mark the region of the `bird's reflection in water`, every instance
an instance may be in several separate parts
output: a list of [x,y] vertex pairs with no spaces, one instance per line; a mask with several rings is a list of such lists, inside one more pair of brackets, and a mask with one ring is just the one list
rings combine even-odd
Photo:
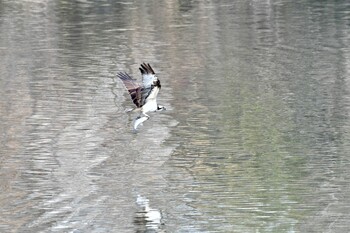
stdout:
[[162,228],[162,214],[160,210],[150,207],[149,203],[149,199],[140,195],[138,195],[136,201],[137,204],[139,208],[139,211],[137,211],[135,216],[134,221],[137,230],[136,231],[137,233],[154,232],[165,232]]

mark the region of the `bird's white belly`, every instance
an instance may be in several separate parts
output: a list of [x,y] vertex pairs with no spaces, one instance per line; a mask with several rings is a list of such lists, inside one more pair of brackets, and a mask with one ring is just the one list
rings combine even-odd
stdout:
[[142,107],[142,112],[145,113],[153,111],[156,111],[158,107],[156,100],[157,99],[151,99],[143,106]]

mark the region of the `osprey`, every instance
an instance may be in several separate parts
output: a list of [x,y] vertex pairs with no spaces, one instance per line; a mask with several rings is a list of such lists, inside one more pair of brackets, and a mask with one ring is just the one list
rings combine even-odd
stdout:
[[149,64],[143,63],[139,69],[141,71],[142,79],[142,84],[139,83],[129,75],[126,73],[119,72],[117,75],[123,82],[124,85],[128,91],[134,104],[136,105],[136,108],[130,110],[127,112],[136,111],[141,111],[140,115],[135,119],[134,126],[134,130],[136,130],[138,126],[148,119],[150,117],[146,112],[165,110],[165,107],[158,105],[156,100],[158,93],[161,88],[160,82],[152,68]]

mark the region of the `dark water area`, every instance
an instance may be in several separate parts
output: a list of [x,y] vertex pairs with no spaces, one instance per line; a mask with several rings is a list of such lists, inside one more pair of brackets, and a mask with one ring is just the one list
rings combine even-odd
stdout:
[[[347,232],[350,228],[350,4],[346,1],[253,1],[107,1],[4,1],[0,2],[0,232],[304,232]],[[140,80],[138,68],[143,61],[151,64],[163,84],[157,101],[166,107],[166,111],[153,113],[136,134],[131,127],[136,114],[127,114],[125,110],[134,106],[116,73],[124,70]]]

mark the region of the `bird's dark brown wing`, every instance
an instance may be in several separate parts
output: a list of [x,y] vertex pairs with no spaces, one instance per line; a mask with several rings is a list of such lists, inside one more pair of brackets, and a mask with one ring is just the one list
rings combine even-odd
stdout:
[[155,74],[155,73],[149,63],[145,64],[147,63],[143,63],[142,65],[141,63],[139,70],[140,68],[141,74]]
[[142,107],[144,100],[143,87],[139,84],[138,84],[136,80],[134,80],[131,76],[126,73],[119,72],[117,75],[123,82],[124,85],[128,91],[134,104],[135,104],[137,108]]

